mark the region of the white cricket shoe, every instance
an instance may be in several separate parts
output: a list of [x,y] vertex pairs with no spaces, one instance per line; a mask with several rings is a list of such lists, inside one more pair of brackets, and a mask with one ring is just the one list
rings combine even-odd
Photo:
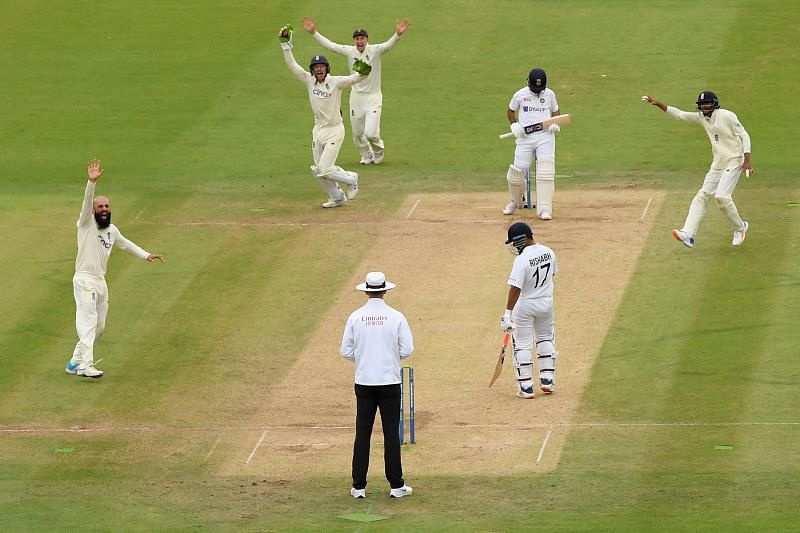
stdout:
[[689,236],[687,232],[681,230],[674,229],[672,232],[673,237],[677,240],[681,242],[686,246],[690,248],[693,248],[695,241],[693,237]]
[[379,152],[374,152],[374,156],[372,162],[373,163],[377,165],[382,163],[384,159],[384,152],[382,151],[377,151]]
[[743,221],[744,225],[744,231],[734,231],[733,235],[732,246],[738,246],[742,244],[746,238],[746,234],[749,228],[749,224],[747,221]]
[[535,398],[535,394],[533,388],[534,387],[524,387],[526,388],[522,388],[517,392],[517,396],[520,398],[527,399],[531,399]]
[[372,164],[374,161],[374,154],[373,152],[369,152],[369,153],[361,158],[360,163],[360,164],[365,165]]
[[554,384],[552,379],[546,378],[540,378],[540,387],[543,393],[548,394],[552,394],[555,389]]
[[391,489],[390,493],[390,497],[395,498],[401,498],[405,496],[409,495],[413,493],[413,488],[407,485],[403,485],[405,486],[399,488]]
[[351,495],[354,499],[365,498],[366,496],[366,489],[359,489],[351,488]]
[[347,202],[347,198],[344,194],[340,199],[329,198],[329,200],[323,203],[322,206],[324,208],[333,208],[338,207],[343,205]]
[[544,211],[540,214],[540,219],[543,220],[551,220],[552,218],[552,216],[550,212]]
[[353,172],[348,173],[356,180],[355,184],[351,185],[347,185],[346,190],[346,196],[348,200],[354,199],[358,193],[359,189],[358,182],[359,177],[357,173]]
[[95,368],[93,364],[83,368],[78,367],[77,374],[78,376],[94,378],[99,378],[103,376],[104,372]]
[[510,215],[512,214],[517,210],[516,203],[512,201],[503,209],[503,214],[506,215]]

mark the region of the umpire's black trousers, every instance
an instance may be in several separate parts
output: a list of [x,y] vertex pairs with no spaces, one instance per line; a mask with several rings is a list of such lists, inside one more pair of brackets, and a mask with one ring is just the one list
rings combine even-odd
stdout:
[[356,422],[356,428],[352,466],[353,487],[357,489],[366,488],[370,454],[370,442],[377,409],[380,410],[384,441],[384,452],[385,474],[392,488],[399,488],[404,486],[401,458],[401,452],[399,436],[400,404],[401,384],[381,385],[371,386],[354,384],[357,405]]

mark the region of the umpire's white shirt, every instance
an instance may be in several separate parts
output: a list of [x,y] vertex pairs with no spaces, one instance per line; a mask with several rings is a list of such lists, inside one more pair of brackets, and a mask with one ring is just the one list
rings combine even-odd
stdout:
[[[540,92],[539,97],[535,94],[526,86],[518,91],[513,95],[509,104],[509,108],[516,113],[517,121],[524,126],[540,123],[549,118],[559,109],[555,93],[551,89],[547,88]],[[539,133],[548,133],[545,129],[541,132],[537,132],[531,135]]]
[[365,93],[369,93],[373,94],[381,92],[381,58],[382,54],[395,46],[400,38],[395,32],[388,41],[378,44],[367,44],[363,52],[359,52],[355,46],[334,43],[316,31],[313,36],[318,43],[327,49],[343,55],[347,57],[349,70],[353,73],[352,67],[355,60],[359,59],[370,65],[372,69],[369,75],[364,79],[353,85],[351,94]]
[[400,360],[409,357],[414,349],[411,331],[405,316],[385,303],[382,298],[375,297],[369,299],[365,305],[351,314],[346,324],[342,340],[341,351],[342,356],[355,362],[355,383],[362,385],[386,385],[401,383]]
[[734,166],[741,166],[744,160],[744,153],[751,153],[751,142],[748,134],[733,112],[723,109],[716,109],[710,117],[705,117],[701,111],[689,112],[684,111],[668,105],[666,113],[678,119],[698,123],[704,127],[711,142],[713,158],[711,168],[717,170],[729,169]]
[[521,254],[515,258],[510,276],[508,280],[508,284],[521,289],[519,299],[530,299],[546,297],[553,297],[553,276],[558,272],[558,268],[555,253],[549,247],[539,244],[534,245],[526,246]]
[[290,70],[307,88],[310,102],[315,118],[315,125],[320,127],[337,126],[343,123],[341,112],[341,94],[343,89],[351,86],[364,77],[357,73],[347,76],[336,76],[328,75],[322,83],[317,82],[315,76],[298,65],[290,50],[284,50],[284,59]]
[[114,224],[104,229],[99,229],[93,215],[93,207],[95,183],[88,181],[80,215],[77,224],[77,253],[75,269],[76,274],[87,274],[103,279],[107,270],[107,264],[114,244],[144,260],[151,254],[125,238]]

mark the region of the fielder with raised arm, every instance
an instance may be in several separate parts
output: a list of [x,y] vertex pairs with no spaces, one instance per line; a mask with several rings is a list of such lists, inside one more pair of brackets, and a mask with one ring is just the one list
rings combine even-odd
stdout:
[[151,254],[124,237],[116,226],[111,223],[111,212],[109,199],[104,196],[94,197],[95,185],[103,172],[100,160],[91,160],[88,165],[88,181],[77,225],[77,253],[73,286],[76,305],[76,328],[79,339],[72,356],[66,367],[67,374],[96,378],[103,377],[104,372],[95,368],[94,363],[93,348],[96,340],[103,333],[109,305],[108,288],[105,279],[108,261],[114,245],[150,262],[164,260],[161,255]]
[[558,271],[556,256],[552,249],[536,242],[531,228],[523,222],[516,222],[509,227],[506,242],[512,254],[516,256],[508,281],[509,289],[506,309],[500,320],[501,331],[511,332],[514,359],[519,389],[516,396],[526,399],[534,399],[532,350],[535,343],[540,376],[540,388],[543,393],[550,394],[555,391],[555,360],[557,356],[554,340],[555,335],[553,301],[553,277]]
[[372,68],[371,75],[352,86],[350,98],[350,116],[353,139],[361,157],[360,164],[380,164],[384,158],[384,142],[380,136],[380,125],[382,106],[381,75],[381,63],[382,55],[395,46],[402,35],[408,28],[410,23],[406,18],[396,22],[396,31],[386,42],[378,44],[368,44],[368,32],[362,28],[356,29],[353,34],[354,46],[334,43],[316,31],[316,25],[313,19],[306,17],[301,21],[305,28],[315,39],[318,43],[327,49],[347,57],[349,70],[354,73],[353,65],[358,60],[370,65]]
[[[324,56],[316,55],[311,58],[308,72],[298,65],[292,53],[292,25],[286,25],[279,31],[279,38],[285,61],[289,69],[306,87],[315,120],[312,136],[312,151],[314,164],[311,168],[312,173],[329,195],[329,199],[321,205],[325,208],[339,207],[349,199],[353,199],[358,194],[358,174],[337,166],[336,162],[344,136],[344,127],[341,114],[341,94],[343,89],[351,86],[364,78],[371,70],[370,66],[358,61],[353,67],[356,72],[349,76],[330,76],[330,62]],[[338,184],[346,184],[346,195]]]
[[742,220],[732,199],[732,195],[742,171],[745,170],[748,176],[754,172],[751,163],[751,143],[749,135],[733,112],[721,108],[717,96],[711,91],[700,92],[696,102],[697,112],[686,112],[659,102],[647,95],[642,96],[642,100],[661,109],[674,118],[697,123],[703,126],[711,142],[713,159],[702,185],[692,201],[682,229],[673,229],[672,236],[690,248],[694,247],[696,235],[710,200],[714,198],[718,206],[728,219],[733,233],[732,245],[737,247],[744,242],[749,226],[748,222]]
[[503,214],[510,215],[524,205],[526,193],[526,178],[534,159],[536,160],[535,173],[536,207],[538,216],[543,220],[551,220],[553,211],[554,182],[555,174],[555,133],[560,132],[560,125],[554,124],[545,129],[537,128],[544,120],[561,114],[554,91],[547,87],[547,77],[545,71],[539,68],[534,68],[529,73],[527,86],[517,91],[512,97],[507,110],[507,117],[516,140],[514,163],[510,165],[507,174],[510,202],[503,210]]

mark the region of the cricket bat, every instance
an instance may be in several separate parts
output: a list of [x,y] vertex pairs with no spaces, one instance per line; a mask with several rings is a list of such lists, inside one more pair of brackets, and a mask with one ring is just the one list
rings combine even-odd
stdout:
[[[572,119],[570,114],[565,114],[552,117],[540,123],[528,127],[528,129],[532,127],[534,131],[543,131],[549,128],[551,125],[556,124],[560,126],[566,125],[571,123]],[[512,132],[507,133],[500,134],[498,138],[503,139],[509,138],[514,136]]]
[[490,389],[496,380],[497,380],[501,373],[504,360],[505,352],[510,339],[510,333],[506,332],[503,337],[502,341],[502,345],[499,357],[492,377],[489,384]]

